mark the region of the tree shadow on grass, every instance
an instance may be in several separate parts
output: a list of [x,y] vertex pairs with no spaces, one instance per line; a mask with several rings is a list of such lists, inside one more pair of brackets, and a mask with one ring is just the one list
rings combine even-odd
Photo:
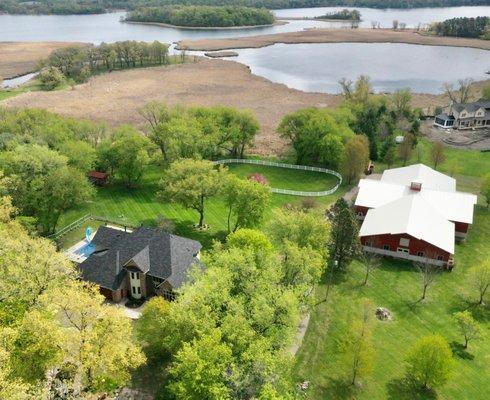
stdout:
[[319,386],[320,391],[321,389],[322,398],[336,400],[340,400],[355,399],[358,391],[356,386],[352,385],[344,379],[338,378],[329,378],[327,384]]
[[433,389],[423,388],[415,384],[411,379],[405,377],[391,380],[387,385],[387,398],[390,400],[433,400],[438,398],[437,393]]
[[457,357],[467,360],[473,360],[475,356],[468,352],[466,348],[464,348],[464,345],[455,341],[452,341],[450,345],[453,352]]
[[213,240],[224,241],[227,235],[227,231],[221,231],[217,232],[209,230],[199,230],[195,228],[195,222],[189,220],[181,221],[175,221],[175,228],[174,233],[181,236],[193,239],[199,241],[202,245],[204,249],[208,249],[212,246]]

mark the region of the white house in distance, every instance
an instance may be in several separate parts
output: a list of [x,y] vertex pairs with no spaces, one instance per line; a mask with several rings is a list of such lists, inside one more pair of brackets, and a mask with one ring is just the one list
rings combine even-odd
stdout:
[[477,195],[456,191],[456,180],[422,164],[417,164],[411,166],[386,170],[380,180],[362,179],[359,183],[359,192],[355,202],[355,209],[358,217],[362,222],[360,237],[364,250],[392,257],[422,262],[428,261],[434,265],[452,267],[454,263],[455,238],[464,239],[473,220],[473,208],[477,201]]
[[453,103],[440,114],[436,115],[434,121],[434,125],[443,128],[467,129],[490,128],[490,101],[481,100],[471,103]]

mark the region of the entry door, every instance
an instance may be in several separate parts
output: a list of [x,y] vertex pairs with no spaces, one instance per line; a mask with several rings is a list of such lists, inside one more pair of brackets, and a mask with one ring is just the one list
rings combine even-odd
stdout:
[[139,272],[135,272],[131,271],[130,274],[130,278],[131,296],[136,299],[140,299],[141,297],[141,291],[140,274]]

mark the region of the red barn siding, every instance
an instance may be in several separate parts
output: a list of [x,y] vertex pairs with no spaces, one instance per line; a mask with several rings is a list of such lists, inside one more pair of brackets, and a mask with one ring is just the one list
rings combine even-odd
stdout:
[[454,222],[455,226],[455,231],[458,232],[463,233],[467,233],[468,231],[469,225],[468,223],[458,222]]
[[401,238],[409,239],[409,254],[412,255],[417,256],[419,252],[423,252],[425,257],[429,255],[436,259],[438,256],[442,256],[442,260],[446,262],[449,261],[450,253],[422,240],[417,239],[406,234],[400,234],[396,235],[384,234],[386,235],[367,236],[361,237],[361,243],[366,246],[375,247],[383,249],[385,245],[390,245],[389,251],[397,251],[398,247],[408,248],[399,244]]
[[360,213],[365,216],[370,208],[362,206],[355,206],[355,210],[356,214],[358,214]]

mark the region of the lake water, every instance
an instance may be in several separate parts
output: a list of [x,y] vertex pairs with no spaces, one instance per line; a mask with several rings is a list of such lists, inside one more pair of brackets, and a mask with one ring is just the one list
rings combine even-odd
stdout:
[[280,44],[258,49],[237,49],[239,56],[233,59],[249,66],[254,74],[264,77],[274,82],[285,84],[290,87],[305,91],[313,92],[340,93],[339,79],[344,78],[355,80],[360,74],[369,76],[376,91],[391,92],[400,88],[409,88],[418,93],[441,93],[444,82],[454,82],[462,78],[472,78],[476,80],[483,80],[489,77],[484,73],[490,69],[490,52],[485,50],[451,47],[385,43],[334,43],[330,44]]
[[[69,15],[65,16],[55,15],[32,16],[26,15],[0,15],[0,41],[73,41],[99,43],[103,41],[112,42],[123,40],[132,40],[172,42],[184,39],[235,37],[296,31],[314,27],[341,26],[345,23],[333,23],[318,21],[292,21],[288,24],[262,28],[229,30],[186,30],[154,26],[121,23],[120,18],[124,16],[124,12],[96,15]],[[426,8],[405,10],[357,8],[361,11],[364,25],[370,26],[371,21],[378,21],[385,27],[391,26],[393,19],[415,26],[420,22],[425,23],[442,20],[458,16],[467,16],[490,15],[490,7],[451,7],[447,8]],[[285,10],[276,10],[275,15],[290,17],[310,17],[341,9],[342,7],[333,8],[309,8]]]
[[[275,15],[281,17],[314,17],[323,15],[346,8],[349,9],[358,9],[361,13],[361,21],[360,26],[365,27],[371,27],[371,21],[376,21],[380,23],[381,27],[391,27],[393,20],[397,20],[402,23],[406,23],[408,27],[415,27],[419,24],[427,24],[457,17],[467,17],[490,16],[490,6],[477,6],[473,7],[457,7],[435,8],[397,9],[379,9],[352,7],[333,7],[311,8],[275,10]],[[334,25],[330,23],[331,26],[336,26]]]

